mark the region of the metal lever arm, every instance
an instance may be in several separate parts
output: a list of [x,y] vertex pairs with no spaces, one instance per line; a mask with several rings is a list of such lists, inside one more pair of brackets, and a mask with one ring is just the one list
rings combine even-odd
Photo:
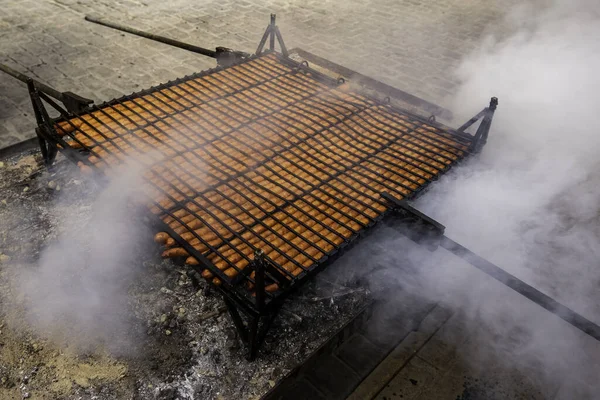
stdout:
[[60,92],[53,88],[33,79],[3,64],[0,64],[0,70],[27,84],[31,80],[37,90],[57,100],[61,101],[69,112],[77,113],[83,110],[93,103],[93,100],[85,98],[71,92]]
[[[443,235],[445,227],[407,204],[404,200],[399,200],[385,192],[380,195],[391,203],[395,210],[404,215],[409,224],[409,228],[406,233],[409,237],[413,232],[422,235],[423,231],[415,230],[416,227],[426,226],[425,232],[432,232],[438,239],[437,244],[508,287],[559,317],[588,335],[600,341],[600,326],[592,322],[581,315],[519,279],[497,266],[472,252],[466,248]],[[430,243],[426,240],[425,245]]]
[[531,286],[522,281],[506,271],[477,255],[461,245],[444,236],[440,244],[442,247],[468,262],[473,266],[542,307],[551,312],[588,335],[600,341],[600,327],[574,311]]
[[115,23],[91,16],[86,16],[84,20],[91,22],[115,29],[152,40],[156,41],[196,53],[217,59],[218,65],[230,65],[249,56],[247,53],[236,51],[223,47],[217,47],[215,51],[162,36],[157,35]]

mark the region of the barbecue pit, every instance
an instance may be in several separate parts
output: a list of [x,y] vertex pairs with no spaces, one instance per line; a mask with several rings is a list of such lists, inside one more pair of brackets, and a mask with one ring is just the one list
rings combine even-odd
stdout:
[[[481,150],[486,141],[498,99],[492,98],[489,106],[457,130],[393,105],[389,97],[380,98],[365,93],[341,78],[332,78],[290,57],[273,15],[254,56],[225,49],[208,55],[218,59],[220,66],[99,105],[71,93],[62,93],[5,68],[7,72],[27,82],[38,125],[36,132],[44,159],[49,166],[59,151],[81,168],[82,172],[110,178],[116,167],[132,159],[145,165],[143,190],[157,235],[155,240],[165,247],[163,256],[176,258],[201,274],[219,290],[243,341],[247,344],[249,358],[254,358],[271,322],[288,295],[335,260],[382,221],[410,226],[416,240],[427,236],[427,244],[435,247],[445,228],[405,203],[421,194],[428,185],[466,157]],[[464,131],[480,119],[481,123],[474,136]],[[47,104],[59,112],[59,118],[49,118]],[[61,100],[63,108],[51,98]]]

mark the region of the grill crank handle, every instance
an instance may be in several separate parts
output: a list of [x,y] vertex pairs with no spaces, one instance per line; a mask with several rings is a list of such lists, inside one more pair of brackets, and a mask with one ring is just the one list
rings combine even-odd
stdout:
[[581,331],[599,341],[600,341],[600,326],[594,323],[562,304],[507,272],[445,236],[440,241],[440,246],[466,261],[473,266],[525,297],[554,314]]
[[85,16],[85,20],[91,22],[118,30],[159,42],[166,44],[209,57],[215,58],[219,65],[227,66],[249,57],[249,54],[239,51],[235,51],[225,47],[218,47],[214,50],[209,49],[197,46],[166,37],[157,35],[115,23],[91,16]]
[[408,228],[400,231],[416,242],[426,245],[430,250],[434,250],[438,245],[442,247],[511,289],[559,317],[568,323],[600,342],[600,327],[579,314],[497,266],[472,252],[468,249],[450,239],[444,235],[444,226],[412,207],[404,200],[398,199],[386,192],[380,195],[391,204],[399,221]]
[[85,98],[71,92],[60,92],[55,89],[29,77],[3,64],[0,64],[0,70],[27,84],[28,81],[32,81],[37,90],[57,100],[61,101],[69,112],[76,113],[80,112],[87,108],[91,104],[93,103],[93,100]]

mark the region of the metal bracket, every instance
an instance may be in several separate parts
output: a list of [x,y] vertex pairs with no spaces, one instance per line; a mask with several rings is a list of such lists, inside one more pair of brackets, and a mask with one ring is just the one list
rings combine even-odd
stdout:
[[40,95],[32,79],[28,79],[27,82],[28,89],[32,103],[34,113],[38,126],[35,130],[38,140],[40,148],[45,164],[48,166],[52,164],[57,154],[57,149],[46,141],[42,132],[43,129],[49,129],[50,125],[50,118],[41,100]]
[[417,243],[425,246],[428,250],[433,251],[438,247],[445,231],[445,226],[434,220],[411,206],[404,200],[398,199],[384,191],[380,196],[391,203],[394,213],[394,217],[389,220],[396,228],[398,223],[404,225],[406,229],[400,231]]
[[267,38],[269,38],[269,50],[274,52],[275,48],[275,39],[276,37],[281,49],[281,53],[286,57],[288,57],[289,53],[286,47],[279,29],[276,24],[276,14],[271,14],[271,18],[270,23],[267,27],[260,42],[255,54],[257,55],[261,54],[266,43]]
[[480,119],[483,118],[473,138],[473,140],[470,146],[470,151],[476,153],[480,151],[486,143],[494,114],[498,104],[498,100],[496,97],[492,97],[490,101],[489,107],[484,108],[483,110],[457,129],[457,131],[462,133]]
[[80,113],[85,111],[90,105],[94,103],[94,101],[90,99],[80,96],[72,92],[68,91],[69,92],[62,92],[62,96],[59,100],[64,104],[66,109],[71,113]]
[[267,262],[263,251],[259,249],[255,252],[254,259],[251,266],[255,273],[255,285],[256,307],[258,313],[254,314],[247,313],[247,322],[245,323],[238,309],[233,301],[224,294],[224,300],[240,337],[243,343],[247,346],[248,350],[247,357],[249,361],[255,360],[259,347],[263,342],[269,328],[279,309],[277,308],[270,312],[265,313],[265,274],[267,266]]

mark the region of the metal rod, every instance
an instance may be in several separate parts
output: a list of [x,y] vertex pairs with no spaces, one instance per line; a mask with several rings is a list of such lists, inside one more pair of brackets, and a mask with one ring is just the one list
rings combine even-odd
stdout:
[[275,25],[274,31],[278,41],[280,45],[281,51],[283,55],[283,56],[288,57],[289,55],[287,48],[284,43],[283,38],[278,27],[276,26]]
[[248,344],[248,332],[234,302],[229,299],[225,296],[223,296],[226,306],[231,316],[235,326],[239,334],[241,339],[244,344]]
[[261,249],[255,250],[254,259],[255,272],[256,292],[256,302],[257,308],[260,312],[264,307],[265,285],[265,264],[264,253]]
[[465,123],[458,128],[457,131],[462,132],[463,132],[471,126],[478,120],[486,113],[486,109],[484,109]]
[[271,14],[270,27],[271,25],[270,38],[270,42],[269,46],[271,51],[275,51],[275,32],[276,20],[276,16],[275,14]]
[[53,88],[50,87],[40,82],[36,81],[25,75],[15,70],[4,64],[0,64],[0,70],[27,84],[28,80],[32,80],[35,86],[38,90],[43,92],[56,99],[61,100],[62,98],[62,93]]
[[442,247],[468,262],[475,267],[542,307],[551,312],[588,335],[600,341],[600,326],[594,323],[562,304],[488,261],[477,255],[461,245],[444,236],[440,244]]
[[43,83],[33,79],[15,70],[4,64],[0,64],[0,70],[27,84],[30,80],[37,90],[62,102],[69,112],[79,112],[86,108],[89,104],[93,103],[93,100],[81,97],[71,92],[61,92]]
[[142,31],[114,23],[87,15],[84,20],[98,24],[122,31],[142,37],[163,43],[186,50],[214,58],[217,58],[217,52],[212,50],[189,44],[165,37]]
[[485,109],[485,114],[478,128],[471,146],[475,152],[479,152],[483,147],[486,144],[493,117],[498,104],[498,99],[492,96],[489,107]]

